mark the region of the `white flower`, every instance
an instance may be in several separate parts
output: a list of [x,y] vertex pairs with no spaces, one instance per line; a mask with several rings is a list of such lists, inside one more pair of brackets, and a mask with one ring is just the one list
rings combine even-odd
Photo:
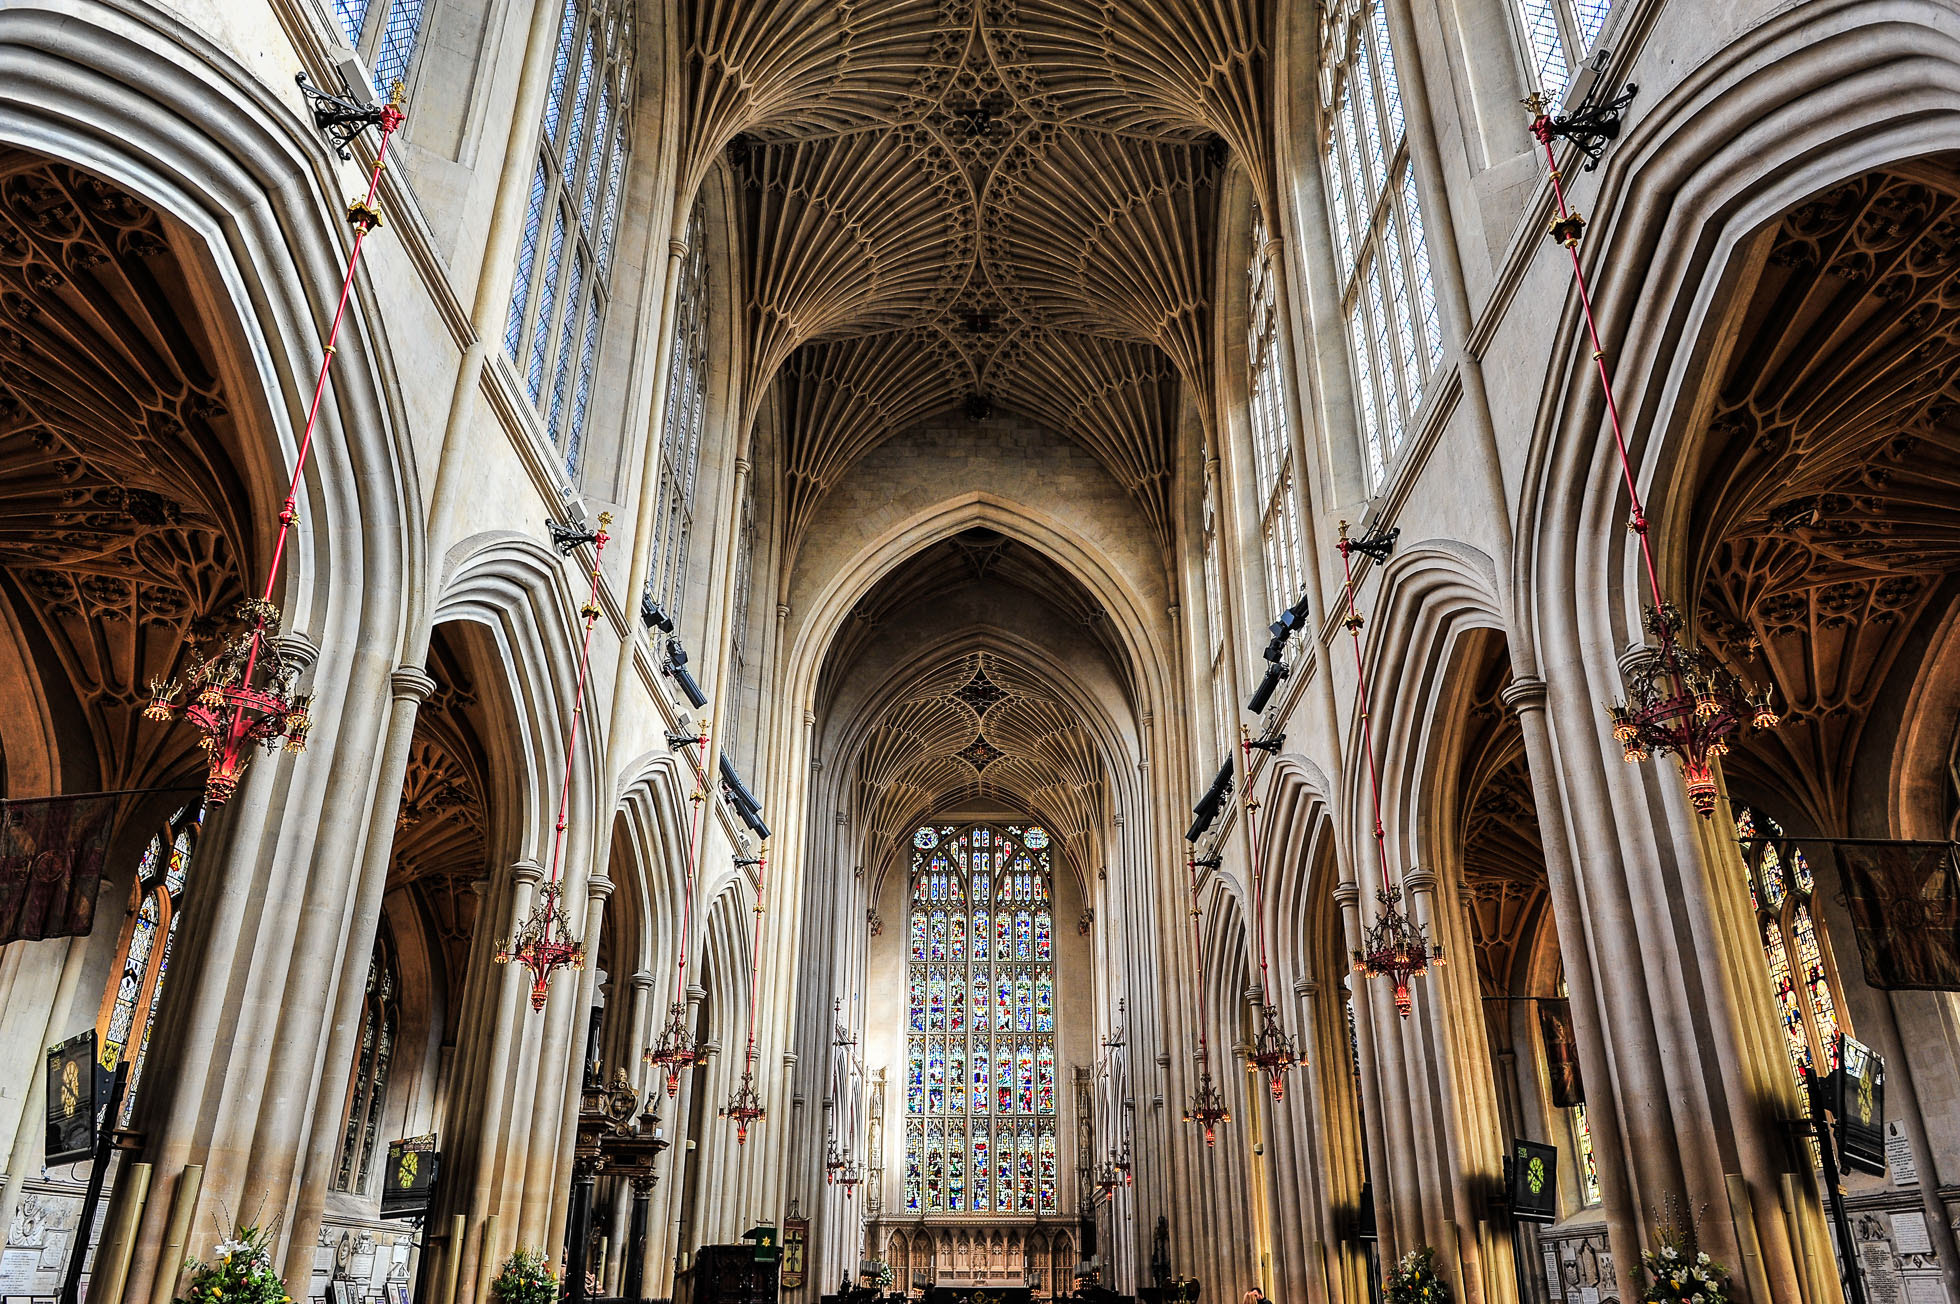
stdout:
[[1670,1261],[1674,1260],[1678,1258],[1678,1253],[1674,1247],[1670,1245],[1664,1246],[1661,1252],[1663,1258]]

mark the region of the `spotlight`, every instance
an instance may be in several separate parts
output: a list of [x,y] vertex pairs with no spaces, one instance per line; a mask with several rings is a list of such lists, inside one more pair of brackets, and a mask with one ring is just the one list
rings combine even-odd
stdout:
[[644,626],[650,632],[657,631],[663,634],[672,634],[676,628],[671,617],[649,591],[643,591],[640,606],[640,615]]
[[759,802],[743,781],[724,752],[719,759],[719,771],[721,780],[739,817],[760,838],[766,841],[770,835],[770,830],[761,818]]
[[[1269,632],[1275,640],[1282,642],[1297,628],[1305,622],[1308,614],[1308,601],[1305,591],[1294,605],[1282,612],[1273,624],[1269,626]],[[1268,659],[1277,659],[1269,655]]]
[[1195,843],[1213,823],[1226,796],[1231,792],[1233,780],[1233,765],[1229,757],[1221,766],[1205,794],[1193,809],[1196,818],[1186,834],[1186,841]]
[[1268,656],[1272,662],[1260,684],[1247,704],[1247,709],[1255,715],[1264,710],[1277,688],[1290,674],[1290,669],[1275,657]]
[[676,681],[692,708],[699,709],[706,705],[707,697],[686,667],[688,657],[678,637],[669,636],[667,640],[667,654],[661,667],[662,672]]

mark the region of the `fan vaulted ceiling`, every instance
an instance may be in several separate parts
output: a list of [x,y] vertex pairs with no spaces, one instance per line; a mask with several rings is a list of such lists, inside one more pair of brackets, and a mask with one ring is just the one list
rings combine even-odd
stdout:
[[928,417],[971,406],[1000,406],[1059,430],[1091,450],[1132,494],[1162,546],[1170,541],[1172,442],[1182,397],[1209,392],[1208,319],[1217,185],[1229,152],[1245,161],[1257,196],[1267,192],[1265,6],[1257,0],[772,0],[689,0],[683,15],[690,81],[684,174],[696,186],[725,150],[739,186],[749,343],[743,389],[751,419],[771,384],[779,384],[785,431],[789,547],[793,553],[821,496],[872,446]]

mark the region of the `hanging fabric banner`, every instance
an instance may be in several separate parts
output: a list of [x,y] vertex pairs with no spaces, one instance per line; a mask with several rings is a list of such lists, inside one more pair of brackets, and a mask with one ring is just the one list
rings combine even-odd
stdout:
[[120,793],[80,795],[0,802],[0,945],[15,941],[87,935],[92,929],[95,901]]
[[1536,1001],[1545,1056],[1552,1105],[1557,1108],[1570,1108],[1583,1104],[1585,1096],[1573,1027],[1569,1000],[1561,998],[1541,998]]
[[1960,991],[1960,881],[1955,844],[1943,842],[1882,842],[1871,839],[1832,842],[1846,904],[1851,917],[1868,985],[1878,989]]

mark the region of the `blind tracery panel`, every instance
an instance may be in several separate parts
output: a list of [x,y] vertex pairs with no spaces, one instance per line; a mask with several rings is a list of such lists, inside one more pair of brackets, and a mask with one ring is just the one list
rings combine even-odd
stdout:
[[1275,613],[1292,605],[1303,587],[1297,486],[1285,402],[1277,294],[1277,247],[1262,216],[1255,211],[1252,233],[1253,252],[1249,272],[1249,408],[1261,518],[1261,531],[1270,606]]
[[1057,1073],[1051,839],[1039,826],[924,826],[913,834],[908,980],[906,1210],[915,1213],[1048,1214],[1058,1210]]
[[1209,676],[1215,725],[1221,743],[1229,746],[1232,723],[1236,720],[1225,662],[1225,616],[1215,475],[1207,469],[1203,505],[1201,564],[1204,582]]
[[509,308],[504,343],[551,442],[563,450],[567,472],[576,474],[580,462],[600,331],[609,300],[609,281],[628,142],[627,110],[632,89],[632,25],[628,4],[598,0],[564,0]]
[[1441,355],[1440,327],[1420,204],[1417,197],[1386,15],[1379,0],[1331,0],[1323,23],[1322,88],[1324,151],[1341,277],[1343,312],[1356,372],[1355,381],[1371,482],[1378,485],[1420,408],[1427,377]]
[[660,444],[659,487],[655,500],[656,522],[646,591],[678,625],[698,472],[702,449],[706,410],[708,304],[702,210],[698,203],[690,218],[685,236],[686,252],[679,266],[674,328]]

